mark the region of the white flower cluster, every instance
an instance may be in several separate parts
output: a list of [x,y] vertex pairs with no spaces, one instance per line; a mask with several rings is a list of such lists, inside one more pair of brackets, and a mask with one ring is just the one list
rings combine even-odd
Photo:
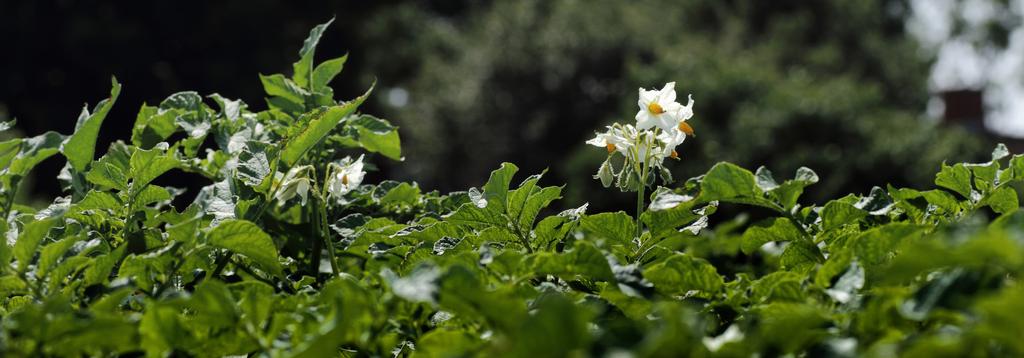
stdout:
[[[609,187],[617,179],[617,186],[623,190],[634,191],[653,182],[653,172],[657,170],[665,181],[672,181],[669,172],[663,165],[666,158],[678,159],[679,155],[676,149],[687,137],[693,135],[693,130],[686,121],[693,116],[692,106],[694,102],[691,95],[685,107],[676,101],[675,82],[669,82],[660,90],[651,90],[639,89],[638,111],[635,117],[636,125],[616,123],[607,127],[607,132],[599,133],[586,143],[596,146],[606,148],[609,154],[608,158],[602,165],[595,178],[600,180],[605,187]],[[624,157],[623,167],[616,172],[611,162],[617,152]]]
[[[363,155],[354,160],[349,156],[339,161],[328,164],[328,174],[324,188],[326,189],[326,199],[331,199],[340,204],[344,203],[344,195],[350,192],[361,184],[365,174],[363,160]],[[313,177],[316,169],[309,165],[294,167],[284,174],[279,172],[275,175],[279,186],[274,197],[280,205],[297,196],[300,198],[300,204],[305,206],[310,190],[315,183]]]

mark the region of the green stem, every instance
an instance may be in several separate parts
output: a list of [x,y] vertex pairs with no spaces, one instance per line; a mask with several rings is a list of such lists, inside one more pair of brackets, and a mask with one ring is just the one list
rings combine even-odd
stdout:
[[221,273],[228,263],[233,255],[233,252],[225,250],[225,254],[218,259],[215,264],[216,264],[215,269],[211,272],[210,277],[217,277]]
[[636,221],[636,236],[638,240],[641,236],[643,231],[642,224],[641,216],[643,209],[645,190],[645,185],[641,184],[640,188],[637,193]]
[[322,237],[328,249],[332,272],[333,276],[338,276],[340,272],[338,262],[337,263],[335,248],[332,241],[329,227],[327,223],[326,202],[325,200],[318,205],[320,215],[320,228]]
[[528,253],[533,253],[534,251],[528,239],[519,227],[519,226],[512,222],[512,227],[514,228],[514,232],[517,238],[520,242],[527,250]]
[[12,185],[12,189],[5,201],[3,210],[4,215],[3,219],[6,221],[10,215],[11,209],[15,200],[17,194],[20,187],[20,179],[16,179]]
[[320,195],[318,199],[319,202],[317,206],[319,212],[320,220],[319,224],[322,238],[327,247],[330,257],[332,273],[336,278],[340,273],[340,267],[337,261],[336,252],[331,235],[330,229],[327,220],[327,183],[329,179],[330,173],[329,167],[323,168],[324,176],[319,188],[314,188],[314,190],[320,189],[319,190]]
[[313,224],[312,229],[312,233],[314,238],[312,241],[311,254],[310,269],[315,278],[316,276],[319,283],[319,270],[322,253],[322,235],[320,232],[320,227],[318,222],[318,210],[312,210],[307,211],[307,216],[310,220],[311,224]]
[[[638,141],[642,139],[642,143],[636,142],[636,163],[634,169],[639,177],[639,184],[637,200],[636,219],[636,236],[638,240],[642,236],[643,230],[643,223],[641,217],[645,201],[645,193],[647,184],[645,179],[650,175],[651,159],[654,157],[651,155],[652,145],[652,140],[657,140],[657,129],[655,129],[654,138],[646,138],[648,136],[638,137]],[[644,147],[644,158],[640,158],[639,146],[642,144]]]

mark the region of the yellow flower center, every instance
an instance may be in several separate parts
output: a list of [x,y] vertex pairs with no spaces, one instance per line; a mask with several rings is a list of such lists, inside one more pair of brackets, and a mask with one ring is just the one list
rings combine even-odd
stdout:
[[606,146],[607,150],[609,154],[613,153],[616,149],[616,148],[615,144],[611,143],[607,143]]
[[674,159],[678,159],[679,155],[677,151],[673,150],[670,155],[670,158]]
[[647,108],[651,113],[656,115],[664,113],[666,111],[656,102],[651,102],[647,107]]
[[694,135],[694,131],[692,127],[685,121],[681,121],[679,124],[678,128],[679,130],[687,135],[692,136]]
[[341,180],[341,181],[343,185],[347,185],[349,184],[349,180],[347,174],[345,176],[344,174]]

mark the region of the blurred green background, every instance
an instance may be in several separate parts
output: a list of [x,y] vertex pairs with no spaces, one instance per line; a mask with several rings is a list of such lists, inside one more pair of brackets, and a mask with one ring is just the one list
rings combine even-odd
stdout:
[[[3,2],[0,6],[0,74],[0,117],[17,117],[19,131],[30,136],[51,129],[70,134],[82,102],[94,103],[107,93],[111,73],[124,83],[124,93],[104,126],[102,142],[128,137],[135,112],[142,102],[155,103],[175,91],[190,90],[242,99],[255,108],[264,108],[257,73],[289,72],[303,38],[315,24],[337,17],[318,48],[319,59],[351,54],[345,70],[334,85],[341,97],[353,97],[377,80],[377,91],[363,109],[400,125],[406,161],[393,163],[379,157],[381,172],[369,175],[370,182],[391,178],[419,182],[424,189],[461,190],[481,184],[502,161],[515,162],[527,173],[549,169],[548,183],[566,183],[564,208],[588,202],[598,209],[629,208],[630,195],[604,189],[591,177],[606,153],[582,143],[609,122],[633,122],[638,87],[652,88],[676,80],[681,99],[692,93],[696,101],[692,123],[698,136],[681,145],[681,161],[669,164],[678,180],[699,175],[719,161],[730,161],[751,169],[765,165],[781,178],[790,178],[800,165],[814,169],[822,179],[804,198],[815,202],[849,193],[866,193],[875,184],[929,188],[941,162],[984,160],[999,139],[976,128],[945,124],[924,115],[935,90],[928,83],[935,56],[906,31],[912,4],[903,0],[842,0],[540,1],[360,1],[332,3],[243,1],[208,2],[139,2],[101,5],[67,1]],[[52,181],[61,164],[53,161],[37,172],[37,187],[56,188]],[[36,196],[56,196],[56,191],[36,190]]]

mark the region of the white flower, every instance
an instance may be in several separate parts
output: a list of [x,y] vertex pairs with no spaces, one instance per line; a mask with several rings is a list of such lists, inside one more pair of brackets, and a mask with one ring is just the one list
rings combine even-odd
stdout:
[[306,165],[292,168],[284,176],[280,172],[276,173],[276,178],[280,183],[280,188],[275,195],[275,199],[282,205],[287,201],[296,196],[301,197],[301,205],[305,205],[308,198],[308,193],[311,186],[310,180],[308,176],[309,172],[314,169],[310,166]]
[[678,158],[678,154],[675,150],[676,147],[685,141],[687,133],[674,129],[673,130],[665,131],[659,134],[658,138],[662,145],[661,150],[659,154],[664,158],[667,157],[675,159]]
[[[669,82],[660,90],[649,90],[639,89],[639,98],[638,105],[640,109],[635,117],[638,129],[644,130],[656,127],[666,131],[676,128],[681,120],[682,116],[686,114],[688,108],[684,107],[676,101],[675,82]],[[692,116],[692,110],[688,110],[690,116]]]
[[341,197],[360,185],[365,175],[363,160],[362,155],[354,161],[348,156],[340,162],[331,164],[335,169],[327,184],[330,196],[341,200]]
[[686,121],[691,118],[692,118],[694,114],[692,109],[694,102],[692,95],[688,95],[688,102],[686,106],[682,106],[681,109],[677,112],[678,126],[678,130],[686,134],[686,135],[693,136],[694,132],[692,128]]
[[609,154],[617,151],[625,155],[632,146],[636,136],[636,130],[630,125],[626,125],[625,128],[618,126],[608,126],[608,131],[604,133],[597,133],[595,137],[585,143],[600,147],[606,148]]

